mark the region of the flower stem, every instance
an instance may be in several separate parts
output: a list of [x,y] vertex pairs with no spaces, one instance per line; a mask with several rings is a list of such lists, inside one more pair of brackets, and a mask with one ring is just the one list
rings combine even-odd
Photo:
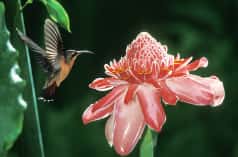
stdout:
[[154,149],[153,140],[152,132],[148,127],[147,129],[143,139],[140,149],[140,157],[154,157],[154,152],[153,147]]
[[[37,100],[35,91],[35,87],[32,72],[31,61],[30,59],[29,50],[27,46],[25,44],[25,49],[27,64],[27,68],[29,77],[29,81],[31,88],[31,92],[33,103],[34,117],[35,115],[36,123],[38,140],[40,149],[41,157],[45,157],[45,154],[44,149],[42,136],[40,124],[38,109]],[[20,11],[20,22],[22,29],[23,33],[25,33],[25,27],[23,13],[24,12]],[[18,0],[19,9],[20,8],[22,7],[21,0]]]

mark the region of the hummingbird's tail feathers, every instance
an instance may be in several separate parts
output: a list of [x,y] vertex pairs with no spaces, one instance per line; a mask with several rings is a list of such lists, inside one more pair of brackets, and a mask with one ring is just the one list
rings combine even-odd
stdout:
[[56,82],[53,83],[49,86],[43,88],[42,91],[41,97],[38,98],[38,100],[41,100],[45,102],[49,102],[54,101],[55,95],[55,93],[57,86]]
[[34,42],[28,37],[21,32],[17,27],[16,30],[18,35],[21,39],[22,40],[30,47],[32,51],[36,52],[43,55],[45,51],[44,49],[43,49]]

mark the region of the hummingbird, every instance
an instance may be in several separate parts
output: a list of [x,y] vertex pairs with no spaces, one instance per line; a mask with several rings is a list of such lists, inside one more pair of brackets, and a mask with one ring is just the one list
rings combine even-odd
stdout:
[[17,32],[19,36],[30,48],[34,53],[36,58],[36,60],[43,70],[47,75],[47,78],[43,87],[41,96],[37,99],[47,101],[54,101],[55,92],[56,90],[67,77],[72,69],[73,66],[78,56],[84,53],[93,54],[93,52],[86,50],[65,50],[64,51],[62,38],[59,30],[57,26],[54,22],[49,19],[46,19],[44,25],[44,37],[45,49],[44,49],[39,46],[28,37],[21,32],[17,28]]

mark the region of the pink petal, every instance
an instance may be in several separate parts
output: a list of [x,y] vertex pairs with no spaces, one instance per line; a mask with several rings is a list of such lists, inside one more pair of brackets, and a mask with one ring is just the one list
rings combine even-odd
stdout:
[[216,106],[220,105],[223,101],[225,94],[223,84],[217,77],[207,77],[205,78],[194,75],[185,75],[187,76],[176,77],[170,78],[166,80],[166,84],[172,92],[173,92],[177,95],[180,100],[189,103],[196,105],[207,105]]
[[192,64],[187,65],[187,69],[190,71],[194,71],[201,67],[205,67],[204,68],[208,66],[208,61],[206,57],[202,57],[202,58],[196,60],[191,63]]
[[151,76],[149,76],[153,79],[157,79],[159,75],[160,71],[160,67],[159,63],[154,61],[153,63],[152,61],[151,69],[152,73],[151,71]]
[[145,124],[143,114],[140,107],[136,102],[137,101],[132,101],[127,105],[124,104],[124,101],[125,100],[121,99],[117,102],[116,107],[115,113],[114,131],[113,144],[117,153],[124,156],[124,155],[128,155],[134,148],[141,136],[143,132]]
[[[184,61],[178,65],[179,66],[175,68],[175,70],[176,72],[181,71],[183,71],[181,70],[185,68],[183,67],[186,67],[188,63],[190,63],[192,59],[192,57],[191,57],[184,59]],[[176,65],[175,64],[175,66],[176,66]]]
[[163,97],[163,102],[166,104],[172,105],[176,105],[177,101],[178,98],[176,96],[167,86],[164,81],[162,81],[160,82],[161,88],[160,92],[162,99]]
[[112,147],[113,143],[114,128],[115,117],[114,119],[114,117],[116,116],[112,115],[107,121],[105,127],[105,135],[109,145]]
[[136,88],[137,90],[138,85],[134,84],[133,84],[129,85],[129,86],[127,90],[125,98],[124,103],[127,104],[132,100],[135,94]]
[[112,111],[113,109],[113,105],[115,101],[120,94],[122,94],[126,87],[124,86],[120,86],[115,88],[105,96],[98,101],[93,104],[90,105],[84,112],[82,117],[83,119],[83,123],[86,124],[92,121],[98,120],[104,118],[109,115]]
[[153,129],[159,132],[161,129],[166,120],[166,118],[164,110],[162,105],[161,105],[159,92],[156,89],[149,85],[145,84],[146,85],[141,85],[136,93],[138,97],[138,102],[140,103],[145,119],[146,123]]
[[90,88],[100,91],[106,91],[110,90],[114,87],[119,86],[117,85],[127,84],[125,83],[127,82],[123,81],[110,77],[106,78],[98,78],[96,79],[91,83],[89,85]]

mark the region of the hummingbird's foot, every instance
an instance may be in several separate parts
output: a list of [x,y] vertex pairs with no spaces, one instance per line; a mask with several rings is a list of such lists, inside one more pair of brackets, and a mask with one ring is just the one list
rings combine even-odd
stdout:
[[54,101],[54,99],[47,99],[43,97],[38,97],[38,100],[49,103]]

